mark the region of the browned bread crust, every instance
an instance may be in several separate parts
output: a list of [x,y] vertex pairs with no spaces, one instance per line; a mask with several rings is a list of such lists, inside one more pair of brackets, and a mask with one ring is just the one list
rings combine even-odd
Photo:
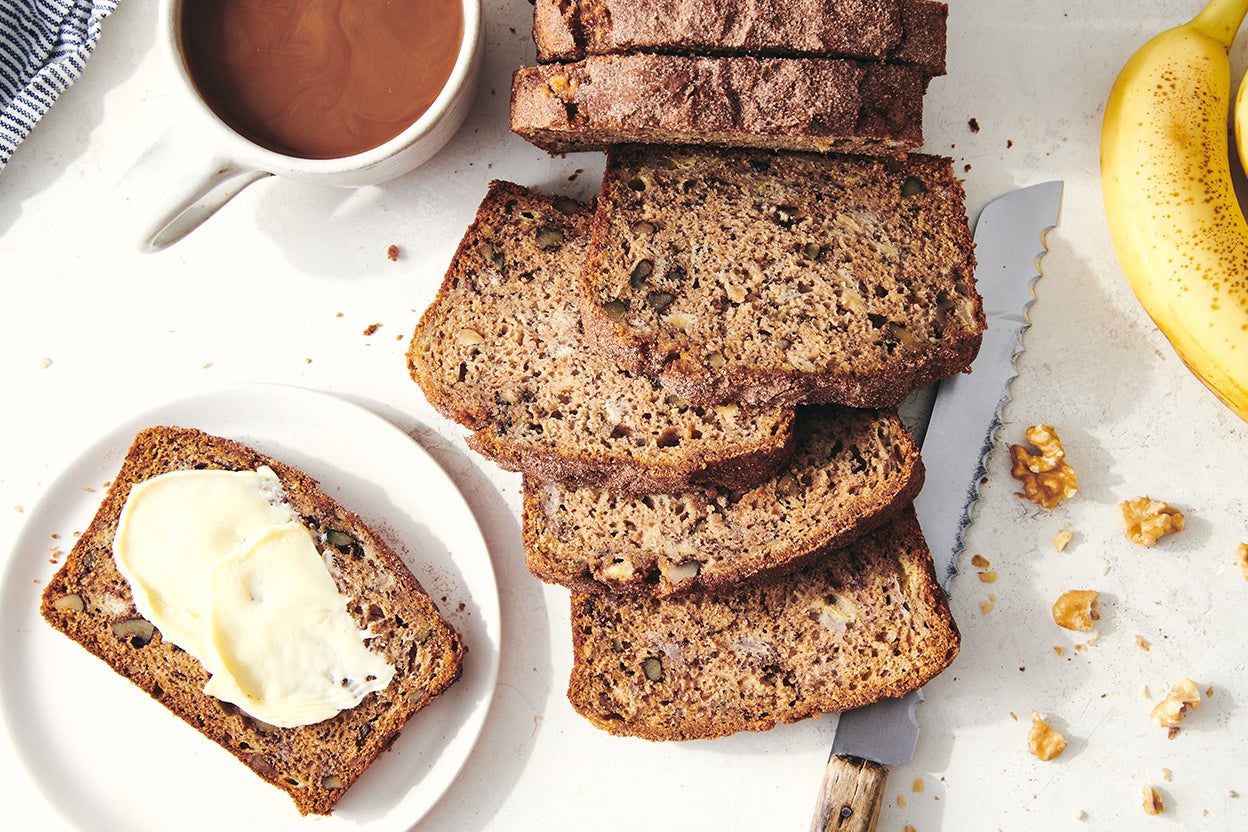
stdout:
[[824,713],[837,712],[905,694],[925,684],[954,660],[961,641],[913,511],[908,511],[880,529],[790,575],[749,582],[723,591],[659,599],[646,596],[574,593],[571,604],[573,662],[567,698],[592,724],[609,732],[655,740],[709,739],[743,731],[758,731]]
[[534,481],[553,481],[641,494],[685,490],[693,484],[709,484],[748,489],[767,477],[792,453],[794,415],[791,409],[766,409],[750,414],[691,407],[643,375],[628,373],[585,348],[577,296],[577,274],[584,264],[592,211],[574,200],[541,194],[511,183],[494,181],[459,246],[436,298],[424,312],[413,336],[407,356],[410,374],[439,412],[473,430],[469,446],[509,470],[520,471]]
[[[466,649],[457,632],[442,616],[399,556],[358,516],[321,491],[316,481],[302,472],[233,441],[186,428],[159,426],[139,432],[94,519],[43,592],[41,612],[48,623],[87,649],[209,739],[227,750],[262,778],[290,795],[301,814],[329,814],[346,791],[394,740],[405,723],[459,678]],[[281,729],[259,722],[232,705],[202,693],[209,675],[193,656],[167,642],[138,616],[127,580],[118,572],[111,550],[118,519],[132,485],[170,471],[194,468],[253,470],[265,464],[277,474],[290,505],[333,557],[339,589],[353,601],[349,610],[359,627],[373,629],[370,648],[384,653],[397,672],[387,689],[369,693],[359,705],[315,725]],[[119,725],[119,736],[129,729]]]
[[753,406],[829,401],[861,407],[894,407],[914,390],[945,376],[967,370],[978,351],[986,324],[974,277],[974,249],[964,207],[964,193],[948,158],[912,153],[898,159],[629,144],[611,148],[596,211],[588,261],[582,274],[583,318],[590,343],[622,367],[659,376],[664,388],[698,405],[729,401]]
[[924,471],[916,444],[896,414],[819,405],[799,411],[795,455],[772,478],[748,492],[724,492],[713,489],[632,498],[597,489],[526,483],[524,488],[523,537],[528,567],[538,578],[582,591],[636,593],[665,596],[697,589],[717,589],[767,574],[795,570],[824,552],[846,545],[901,512],[920,491]]
[[742,55],[849,57],[918,65],[932,75],[944,74],[948,7],[943,3],[920,0],[779,0],[763,3],[745,0],[536,0],[533,31],[539,62],[580,60],[588,55],[642,52]]
[[510,115],[510,130],[552,153],[601,148],[618,143],[693,144],[869,154],[900,154],[922,145],[923,96],[930,76],[912,67],[816,58],[704,57],[634,54],[589,57],[573,64],[549,64],[518,69],[513,76]]

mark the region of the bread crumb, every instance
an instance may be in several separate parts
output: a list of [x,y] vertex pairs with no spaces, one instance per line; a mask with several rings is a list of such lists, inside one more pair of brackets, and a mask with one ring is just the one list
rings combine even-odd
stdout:
[[20,514],[24,513],[24,507],[19,504],[14,506],[14,510],[18,513]]
[[40,366],[42,369],[46,369],[51,366],[53,362],[51,358],[47,357],[40,358]]
[[1152,709],[1151,718],[1156,725],[1170,729],[1170,736],[1173,737],[1187,713],[1200,707],[1200,693],[1195,682],[1188,678],[1183,678],[1172,686],[1170,692]]
[[980,554],[975,554],[971,560],[972,566],[979,568],[987,568],[991,565],[989,561]]
[[1053,544],[1057,552],[1064,552],[1074,536],[1073,532],[1069,529],[1062,529],[1053,539]]
[[1095,621],[1100,619],[1098,604],[1099,592],[1092,590],[1071,590],[1062,594],[1052,607],[1052,613],[1055,623],[1068,630],[1084,632],[1092,631]]
[[1077,809],[1072,813],[1072,817],[1074,820],[1081,821],[1085,820],[1087,816],[1085,811],[1081,809]]
[[394,244],[390,244],[386,250],[386,254],[389,260],[393,262],[398,260],[400,255],[400,250],[398,246]]
[[1055,730],[1034,711],[1032,717],[1032,724],[1028,734],[1028,749],[1031,754],[1041,761],[1050,761],[1057,758],[1064,751],[1068,744],[1063,735]]
[[969,130],[973,133],[978,133],[980,130],[980,126],[976,118],[973,117],[968,120],[968,126]]
[[1235,790],[1230,790],[1228,793],[1228,797],[1232,799],[1236,799],[1239,797],[1239,793]]
[[1153,500],[1146,496],[1124,501],[1118,504],[1126,535],[1136,544],[1148,547],[1153,545],[1162,537],[1182,530],[1185,525],[1185,517],[1180,511],[1163,502]]
[[1135,644],[1145,651],[1149,651],[1151,648],[1151,644],[1145,639],[1139,635],[1135,635]]
[[1246,580],[1248,580],[1248,543],[1240,543],[1236,549],[1236,558]]
[[1164,805],[1160,796],[1151,785],[1147,785],[1142,788],[1143,807],[1146,814],[1153,816],[1160,814],[1164,809]]
[[362,334],[365,336],[370,336],[376,333],[381,326],[381,323],[374,323],[369,325],[364,329]]
[[996,600],[995,595],[990,594],[988,600],[981,603],[980,607],[983,614],[990,614],[994,609]]

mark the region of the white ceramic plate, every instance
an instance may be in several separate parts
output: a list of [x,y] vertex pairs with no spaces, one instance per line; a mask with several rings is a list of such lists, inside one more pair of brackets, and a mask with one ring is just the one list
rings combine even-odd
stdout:
[[[481,532],[461,494],[437,464],[402,431],[371,412],[328,395],[291,387],[247,384],[164,404],[119,426],[91,446],[57,478],[28,517],[0,577],[0,708],[13,752],[43,801],[71,827],[86,830],[265,830],[348,829],[381,832],[409,829],[431,808],[455,779],[482,729],[497,677],[500,616],[494,573]],[[330,817],[301,817],[287,795],[260,780],[224,750],[205,739],[104,664],[42,622],[37,606],[42,588],[72,546],[74,533],[85,529],[138,429],[157,424],[189,426],[238,440],[309,473],[338,501],[362,515],[400,554],[469,646],[461,679],[410,722],[397,741],[350,790]]]

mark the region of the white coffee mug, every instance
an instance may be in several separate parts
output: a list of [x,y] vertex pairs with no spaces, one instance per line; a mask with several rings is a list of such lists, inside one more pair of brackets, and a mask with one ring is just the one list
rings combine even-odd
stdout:
[[[397,136],[373,148],[352,155],[329,159],[300,158],[271,150],[251,141],[227,125],[207,104],[191,78],[183,52],[182,23],[184,0],[165,0],[159,10],[158,41],[176,78],[176,93],[192,123],[189,130],[167,133],[139,164],[160,167],[161,171],[146,171],[146,178],[158,177],[166,197],[141,240],[141,249],[156,252],[184,238],[248,185],[271,175],[319,185],[354,187],[382,183],[409,172],[433,157],[460,128],[472,104],[483,54],[483,26],[480,0],[462,0],[463,37],[451,74],[429,108]],[[186,136],[194,136],[197,149],[186,146]],[[201,158],[188,158],[188,154],[199,152]]]

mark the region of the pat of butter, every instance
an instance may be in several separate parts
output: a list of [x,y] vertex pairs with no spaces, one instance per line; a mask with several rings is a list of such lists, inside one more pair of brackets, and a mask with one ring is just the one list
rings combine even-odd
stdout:
[[364,644],[370,634],[359,629],[347,610],[349,600],[339,592],[309,530],[300,523],[283,497],[280,482],[269,468],[253,471],[188,470],[168,473],[134,485],[122,511],[114,543],[114,560],[131,587],[137,610],[160,630],[162,637],[193,655],[211,675],[204,692],[235,704],[258,719],[280,727],[312,724],[359,703],[369,691],[385,688],[395,670]]
[[208,619],[210,661],[219,668],[205,688],[206,693],[232,703],[268,723],[281,727],[311,724],[334,716],[339,710],[356,706],[368,692],[385,689],[395,672],[382,655],[365,647],[362,633],[346,610],[348,600],[338,591],[306,527],[294,522],[273,528],[216,565],[211,578],[211,603]]

